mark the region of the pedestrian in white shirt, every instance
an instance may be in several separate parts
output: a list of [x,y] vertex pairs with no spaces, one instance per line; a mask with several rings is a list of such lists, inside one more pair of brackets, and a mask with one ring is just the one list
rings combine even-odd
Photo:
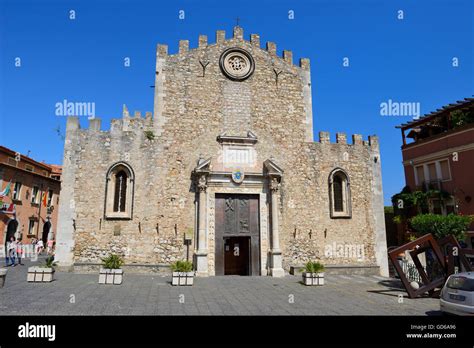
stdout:
[[[10,267],[11,266],[15,266],[16,247],[17,247],[14,236],[13,238],[12,236],[7,244],[7,257],[11,263]],[[7,265],[8,267],[8,263],[7,261]]]
[[44,249],[44,245],[42,240],[40,239],[39,239],[36,244],[36,252],[37,254],[41,254]]

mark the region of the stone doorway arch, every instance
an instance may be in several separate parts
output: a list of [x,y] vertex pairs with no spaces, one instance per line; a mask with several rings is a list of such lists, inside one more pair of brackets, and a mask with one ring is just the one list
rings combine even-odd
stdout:
[[17,220],[12,218],[9,221],[6,228],[4,244],[6,245],[6,244],[11,238],[12,237],[16,238],[16,234],[18,229],[18,226],[19,224]]

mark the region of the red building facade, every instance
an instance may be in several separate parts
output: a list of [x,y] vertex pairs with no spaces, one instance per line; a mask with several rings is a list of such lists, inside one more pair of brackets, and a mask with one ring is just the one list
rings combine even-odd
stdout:
[[57,207],[59,200],[60,187],[61,167],[38,162],[13,150],[0,146],[0,240],[3,246],[10,237],[21,238],[23,244],[29,244],[32,238],[42,239],[45,243],[48,239],[55,239],[58,210]]
[[396,127],[401,129],[403,142],[402,153],[406,184],[412,191],[432,189],[447,192],[450,197],[446,199],[432,198],[429,203],[429,212],[444,215],[454,212],[465,215],[474,215],[474,98],[466,98],[465,100],[445,106],[435,112],[426,115],[417,120]]

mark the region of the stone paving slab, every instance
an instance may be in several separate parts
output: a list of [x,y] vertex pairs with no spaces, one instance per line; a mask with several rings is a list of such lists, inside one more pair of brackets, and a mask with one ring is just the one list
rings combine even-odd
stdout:
[[[319,287],[308,287],[301,284],[299,276],[287,276],[283,278],[227,276],[202,278],[196,278],[194,287],[174,287],[170,285],[170,277],[152,274],[125,274],[123,284],[119,286],[98,284],[98,274],[81,274],[62,272],[56,272],[54,281],[50,283],[27,283],[27,266],[9,267],[5,285],[0,291],[0,315],[428,315],[439,315],[439,300],[430,298],[408,299],[398,280],[378,276],[342,275],[326,275],[326,285]],[[399,294],[404,296],[403,303],[399,303]]]

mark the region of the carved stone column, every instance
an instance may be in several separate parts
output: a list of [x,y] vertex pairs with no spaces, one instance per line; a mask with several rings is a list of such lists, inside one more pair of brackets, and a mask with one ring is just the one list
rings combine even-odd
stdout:
[[282,254],[280,249],[279,234],[279,221],[278,217],[279,197],[279,191],[280,185],[279,181],[277,177],[270,177],[271,206],[271,224],[272,228],[271,235],[271,242],[272,242],[270,254],[271,256],[270,272],[271,276],[276,277],[284,277],[284,271],[282,267]]
[[197,249],[195,254],[197,275],[200,276],[208,276],[208,260],[207,256],[208,252],[207,247],[207,226],[206,222],[207,212],[207,197],[206,193],[207,187],[207,180],[205,175],[200,175],[197,184],[198,193],[199,197],[198,214],[198,228]]

